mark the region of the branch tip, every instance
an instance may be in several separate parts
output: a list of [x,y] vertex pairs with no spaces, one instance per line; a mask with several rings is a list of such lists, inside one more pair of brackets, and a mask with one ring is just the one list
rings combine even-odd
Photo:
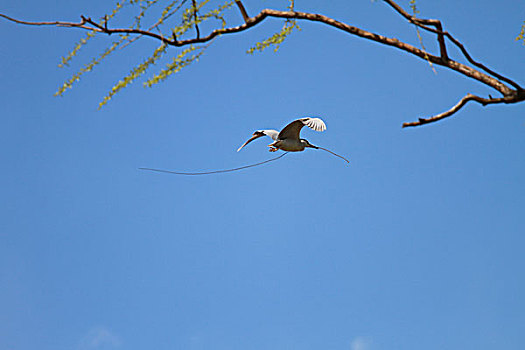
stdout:
[[436,122],[440,120],[444,119],[453,115],[463,108],[468,102],[473,101],[478,103],[483,106],[491,104],[510,103],[515,103],[523,101],[525,98],[521,98],[517,95],[513,96],[507,96],[499,98],[485,98],[475,95],[469,93],[462,98],[459,102],[448,110],[444,112],[431,117],[425,118],[418,118],[418,121],[414,122],[406,122],[402,124],[402,128],[409,127],[414,127]]

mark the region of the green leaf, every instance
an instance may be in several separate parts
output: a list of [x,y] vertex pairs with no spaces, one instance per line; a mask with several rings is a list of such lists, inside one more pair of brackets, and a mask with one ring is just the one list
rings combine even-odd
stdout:
[[[156,84],[163,81],[173,74],[177,73],[185,67],[198,60],[208,46],[200,47],[198,48],[192,45],[188,48],[184,50],[178,55],[172,59],[172,62],[166,65],[166,67],[145,82],[144,81],[144,86],[151,87]],[[198,50],[198,52],[188,57],[187,56],[191,53]]]
[[137,66],[126,76],[121,80],[115,84],[107,95],[103,99],[99,104],[99,109],[103,106],[117,93],[121,90],[126,87],[137,78],[146,72],[150,65],[155,64],[162,56],[166,51],[167,45],[163,43],[163,44],[156,49],[150,57]]
[[524,23],[521,28],[521,30],[519,34],[516,38],[516,41],[523,41],[524,46],[525,44],[525,20]]
[[274,45],[274,52],[278,51],[279,48],[282,43],[292,31],[295,28],[300,29],[295,20],[286,20],[284,25],[280,32],[274,34],[270,37],[266,39],[261,42],[256,43],[255,46],[246,51],[247,53],[252,54],[256,51],[263,51],[270,46]]
[[69,55],[61,57],[61,63],[57,66],[63,68],[64,67],[69,65],[69,63],[78,52],[88,41],[90,39],[95,36],[96,32],[94,31],[89,31],[91,32],[87,32],[86,36],[79,41],[75,46],[68,54]]
[[120,40],[114,42],[107,48],[105,50],[98,58],[93,58],[91,62],[87,64],[69,79],[55,92],[55,96],[61,95],[68,89],[72,88],[73,83],[80,80],[80,78],[84,73],[89,72],[105,58],[110,54],[126,40],[130,36],[126,35],[122,35]]

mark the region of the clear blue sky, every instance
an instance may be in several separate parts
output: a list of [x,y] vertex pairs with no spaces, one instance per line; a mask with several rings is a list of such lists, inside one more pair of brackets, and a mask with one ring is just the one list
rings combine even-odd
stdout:
[[[197,64],[150,90],[136,82],[98,112],[97,104],[114,83],[126,74],[157,43],[146,40],[126,52],[118,52],[63,97],[52,97],[57,88],[107,40],[100,39],[82,51],[70,69],[58,69],[59,60],[81,36],[80,30],[26,27],[0,20],[1,110],[0,165],[0,348],[8,350],[321,349],[346,350],[522,349],[525,345],[525,155],[525,105],[483,107],[472,104],[450,120],[416,129],[400,129],[402,122],[446,110],[467,92],[497,95],[493,90],[438,67],[435,75],[427,63],[392,49],[352,37],[319,24],[301,23],[302,31],[294,33],[276,54],[271,51],[252,56],[244,51],[282,25],[274,19],[244,34],[219,38]],[[525,47],[514,40],[525,17],[525,1],[418,1],[422,16],[442,19],[446,28],[463,41],[476,59],[525,85]],[[256,129],[279,128],[305,114],[323,117],[328,128],[323,134],[304,129],[303,138],[351,158],[350,166],[327,153],[313,150],[289,155],[274,163],[240,172],[206,177],[183,177],[138,171],[141,166],[187,171],[229,168],[269,159],[266,139],[252,143],[240,153],[234,152]],[[297,9],[322,13],[355,25],[417,44],[416,32],[381,1],[296,1]],[[108,1],[1,1],[0,12],[28,20],[77,20],[80,14],[98,17],[108,10]],[[286,7],[286,1],[245,1],[250,14],[266,6]],[[424,37],[429,50],[437,46],[432,38]]]

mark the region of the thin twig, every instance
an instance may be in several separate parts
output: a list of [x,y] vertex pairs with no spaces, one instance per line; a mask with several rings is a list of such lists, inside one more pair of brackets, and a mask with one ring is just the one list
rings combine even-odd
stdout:
[[435,122],[446,118],[451,116],[457,112],[470,101],[474,101],[479,103],[484,106],[490,104],[506,103],[510,99],[502,98],[484,98],[471,94],[466,94],[458,103],[448,110],[444,112],[434,116],[427,118],[419,118],[418,121],[404,123],[401,127],[413,127]]
[[88,26],[85,26],[86,22],[83,19],[79,22],[66,22],[62,21],[34,22],[24,21],[13,18],[3,14],[0,14],[0,17],[2,17],[10,21],[20,24],[28,25],[45,26],[71,27],[75,27],[85,29],[92,30],[94,29]]
[[[158,28],[158,26],[164,21],[169,18],[174,14],[179,11],[181,7],[185,4],[187,0],[182,0],[179,5],[169,13],[163,17],[161,17],[153,24],[148,28],[148,32],[155,28],[159,29]],[[134,37],[131,39],[129,39],[127,43],[121,46],[121,50],[122,49],[131,44],[135,41],[143,37],[143,33]],[[172,40],[176,41],[176,37],[174,32],[172,33],[173,37]]]
[[200,32],[197,21],[198,20],[197,17],[198,16],[197,11],[197,7],[196,0],[192,0],[193,13],[194,17],[195,26],[196,32],[196,38],[200,38]]
[[[407,12],[395,2],[390,0],[382,0],[393,8],[410,22],[423,29],[432,31],[433,33],[437,34],[438,38],[438,42],[440,47],[440,57],[444,60],[448,60],[448,55],[445,42],[441,23],[439,20],[427,19],[420,19],[415,16],[410,14]],[[431,25],[436,27],[436,31],[432,30],[433,29],[425,26],[426,25]]]

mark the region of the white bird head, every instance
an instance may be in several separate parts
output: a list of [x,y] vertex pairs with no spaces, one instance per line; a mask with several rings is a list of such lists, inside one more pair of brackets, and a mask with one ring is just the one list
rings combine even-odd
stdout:
[[317,149],[320,148],[316,146],[309,143],[309,141],[305,139],[300,139],[301,142],[305,147]]

